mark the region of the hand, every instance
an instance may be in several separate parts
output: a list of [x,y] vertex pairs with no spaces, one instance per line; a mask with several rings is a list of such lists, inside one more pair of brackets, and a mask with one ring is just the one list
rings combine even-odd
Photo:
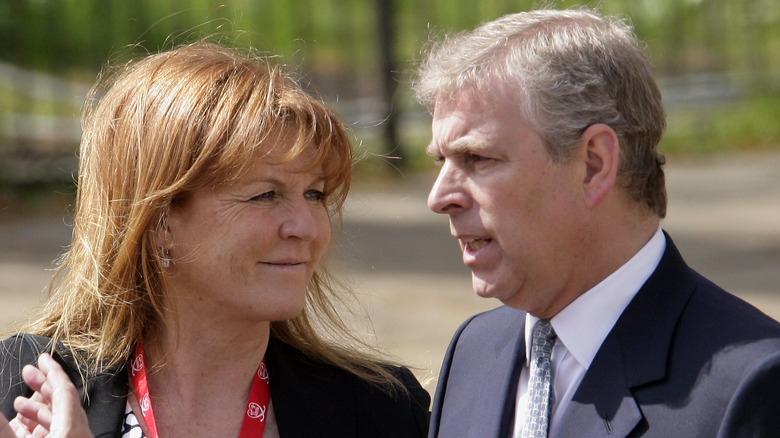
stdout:
[[73,438],[92,437],[85,412],[81,406],[78,393],[75,387],[59,364],[50,355],[43,353],[38,360],[38,367],[28,365],[23,368],[22,375],[25,382],[35,393],[29,398],[18,396],[13,403],[18,414],[16,418],[9,422],[4,418],[0,418],[0,438]]

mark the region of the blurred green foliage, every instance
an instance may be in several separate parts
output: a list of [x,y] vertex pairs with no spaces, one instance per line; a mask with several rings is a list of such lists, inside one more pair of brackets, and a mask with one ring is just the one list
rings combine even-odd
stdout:
[[[376,129],[387,115],[375,102],[381,95],[377,79],[381,75],[377,35],[377,0],[1,0],[0,5],[0,63],[54,76],[79,86],[45,95],[23,92],[26,82],[16,74],[0,73],[0,151],[41,148],[39,142],[19,134],[25,127],[19,116],[79,117],[80,107],[71,96],[80,95],[107,63],[116,64],[147,52],[154,52],[196,39],[209,38],[280,55],[280,60],[302,73],[302,81],[335,105],[353,128],[361,148],[369,154],[363,165],[372,170],[372,161],[394,161],[382,153],[382,139]],[[401,116],[400,141],[410,168],[424,167],[431,161],[421,152],[428,139],[427,117],[414,100],[408,85],[417,57],[429,36],[472,28],[480,22],[508,13],[546,5],[562,8],[583,4],[599,6],[605,13],[625,15],[646,42],[659,78],[691,78],[685,84],[663,88],[668,99],[669,129],[661,148],[670,154],[699,153],[745,148],[776,147],[780,142],[777,118],[780,113],[780,2],[773,0],[628,0],[590,1],[485,0],[475,1],[433,0],[389,0],[393,10],[395,76],[399,86],[392,106]],[[716,75],[719,82],[697,94],[697,75]],[[45,148],[76,149],[70,137],[57,146],[48,138]]]
[[780,99],[776,96],[750,96],[735,102],[724,102],[710,105],[705,108],[687,107],[673,108],[668,115],[668,128],[660,148],[667,154],[682,154],[715,153],[737,150],[755,150],[780,147]]

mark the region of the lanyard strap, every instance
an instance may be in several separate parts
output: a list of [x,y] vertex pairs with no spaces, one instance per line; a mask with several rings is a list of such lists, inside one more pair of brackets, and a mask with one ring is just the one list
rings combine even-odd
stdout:
[[[269,376],[263,359],[255,372],[240,433],[238,438],[262,437],[265,425],[266,416],[270,400]],[[142,411],[143,417],[152,438],[158,438],[158,434],[149,391],[142,343],[139,341],[130,362],[130,374],[132,385]]]

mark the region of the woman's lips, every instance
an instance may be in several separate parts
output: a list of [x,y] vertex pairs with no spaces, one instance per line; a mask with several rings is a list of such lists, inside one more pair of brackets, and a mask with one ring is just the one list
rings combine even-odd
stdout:
[[308,263],[303,260],[292,260],[284,259],[286,260],[264,261],[260,262],[261,264],[270,266],[283,267],[281,268],[289,267],[304,266]]

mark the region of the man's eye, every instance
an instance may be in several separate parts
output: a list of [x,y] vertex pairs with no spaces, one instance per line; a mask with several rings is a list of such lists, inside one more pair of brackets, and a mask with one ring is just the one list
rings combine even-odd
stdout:
[[326,195],[323,191],[317,190],[312,189],[305,192],[305,196],[307,200],[319,202],[324,201],[326,197]]
[[483,156],[471,153],[470,153],[465,156],[466,163],[476,163],[488,160],[488,158]]

